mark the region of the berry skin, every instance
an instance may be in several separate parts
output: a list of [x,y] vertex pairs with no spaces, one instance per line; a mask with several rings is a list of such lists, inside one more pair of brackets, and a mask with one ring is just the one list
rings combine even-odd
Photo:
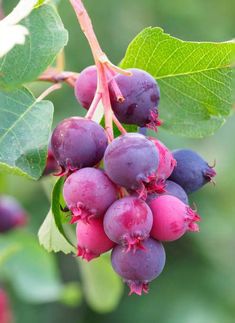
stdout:
[[141,134],[133,133],[128,133],[117,138],[109,145],[105,152],[104,159],[104,167],[107,174],[113,182],[130,190],[135,190],[140,193],[140,197],[144,196],[146,192],[145,185],[146,183],[150,183],[156,179],[156,170],[157,170],[159,161],[158,152],[154,144]]
[[184,235],[188,231],[196,232],[200,230],[199,229],[198,224],[194,223],[200,221],[199,215],[177,198],[173,196],[169,195],[164,195],[150,201],[149,204],[153,214],[153,226],[150,235],[155,239],[162,241],[173,241],[178,239]]
[[111,260],[113,268],[118,275],[120,275],[130,288],[129,296],[133,293],[140,295],[144,292],[147,293],[148,291],[148,285],[150,281],[151,281],[160,275],[164,267],[166,258],[165,251],[163,245],[159,242],[149,238],[143,242],[144,249],[132,250],[130,252],[126,252],[121,246],[115,246],[112,252]]
[[51,142],[52,151],[62,170],[61,174],[76,170],[85,167],[90,167],[94,166],[101,161],[108,143],[104,129],[94,121],[78,117],[72,117],[67,119],[66,119],[59,123],[53,132]]
[[22,208],[18,202],[12,197],[8,196],[0,196],[0,233],[3,233],[15,228],[20,227],[25,225],[27,221],[27,217],[26,213]]
[[80,219],[89,220],[90,217],[102,217],[108,208],[117,198],[117,189],[115,186],[105,174],[104,172],[98,169],[94,168],[84,168],[77,171],[70,175],[64,183],[63,194],[66,203],[68,207],[73,213],[72,223],[73,223]]
[[78,77],[76,81],[74,89],[75,89],[75,95],[78,101],[85,109],[89,109],[90,106],[92,102],[96,91],[97,85],[97,71],[96,66],[89,66],[82,71]]
[[128,251],[132,249],[142,248],[142,241],[149,237],[153,222],[153,218],[152,213],[148,205],[142,200],[135,197],[126,197],[121,199],[120,199],[112,204],[107,211],[104,218],[104,229],[108,237],[113,241],[123,246],[126,246]]
[[115,93],[110,86],[110,97],[112,108],[116,116],[120,122],[127,124],[133,124],[137,125],[141,127],[147,126],[154,129],[161,123],[158,120],[158,107],[160,96],[160,91],[157,83],[155,79],[148,73],[142,70],[138,69],[129,69],[130,72],[132,72],[132,76],[126,76],[119,74],[114,78],[122,94],[125,99],[123,102],[119,102],[116,97]]
[[180,200],[185,204],[189,204],[188,197],[186,193],[181,186],[174,182],[169,180],[166,180],[165,185],[165,192],[160,194],[154,193],[153,194],[149,194],[147,198],[147,203],[148,203],[153,199],[154,199],[159,196],[167,195],[171,195],[176,197]]
[[104,231],[103,227],[103,223],[102,219],[96,219],[92,218],[89,223],[82,221],[78,221],[76,229],[77,241],[78,253],[77,255],[88,261],[89,261],[100,256],[100,254],[104,253],[108,251],[113,248],[115,244],[108,238]]
[[173,155],[176,160],[177,165],[174,170],[169,179],[179,184],[187,193],[191,193],[198,190],[204,185],[209,182],[211,182],[216,173],[213,167],[209,166],[207,162],[203,160],[203,159],[200,155],[193,151],[188,149],[181,149],[173,151]]

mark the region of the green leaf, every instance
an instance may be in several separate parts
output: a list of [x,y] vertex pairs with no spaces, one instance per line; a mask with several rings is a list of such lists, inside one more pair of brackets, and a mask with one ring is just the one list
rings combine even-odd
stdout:
[[1,171],[13,173],[33,179],[38,179],[41,175],[44,169],[46,161],[47,149],[51,128],[53,116],[53,106],[51,102],[47,101],[38,102],[26,88],[22,88],[9,92],[0,91],[0,169]]
[[162,29],[158,28],[147,28],[140,33],[131,43],[121,64],[121,68],[139,68],[147,71],[155,77],[159,84],[161,90],[160,117],[164,122],[163,128],[173,133],[184,135],[190,137],[202,137],[213,134],[217,129],[223,125],[231,110],[232,98],[231,100],[232,93],[231,64],[235,54],[235,42],[213,43],[188,42],[180,40],[164,33]]
[[26,26],[30,33],[25,44],[16,46],[6,55],[0,60],[0,87],[15,87],[34,80],[51,64],[61,49],[66,45],[68,37],[67,33],[59,16],[53,6],[48,5],[44,5],[39,8],[34,9],[30,16],[23,20],[22,24]]
[[38,234],[40,245],[41,245],[49,252],[60,252],[60,251],[66,254],[72,253],[76,254],[76,248],[68,242],[62,234],[61,234],[56,225],[55,220],[51,211],[52,210],[50,210],[42,225],[39,230]]
[[94,310],[101,313],[112,312],[118,305],[123,292],[123,285],[120,279],[117,275],[113,270],[111,266],[109,254],[104,254],[98,258],[88,263],[82,260],[78,260],[78,262],[81,273],[84,295],[89,306]]
[[48,253],[38,245],[38,242],[32,234],[21,231],[15,231],[7,235],[0,236],[0,251],[7,247],[13,247],[17,244],[19,250],[6,260],[1,268],[4,274],[10,281],[16,293],[23,299],[28,302],[34,302],[36,303],[54,301],[60,299],[63,287],[59,277],[55,261],[53,255]]
[[72,282],[71,283],[67,283],[64,288],[61,295],[60,302],[68,306],[72,307],[76,307],[81,304],[82,298],[82,290],[79,282]]

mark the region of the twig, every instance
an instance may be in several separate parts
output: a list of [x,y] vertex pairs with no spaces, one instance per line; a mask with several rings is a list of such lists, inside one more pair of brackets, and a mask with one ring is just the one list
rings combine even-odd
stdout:
[[68,71],[58,71],[58,69],[54,68],[49,68],[37,79],[40,81],[44,81],[54,83],[60,83],[64,82],[71,86],[72,87],[74,87],[74,85],[79,74],[77,73],[72,72]]
[[60,89],[63,86],[60,84],[55,84],[51,86],[42,93],[36,100],[38,102],[40,102],[41,101],[51,93],[56,90]]

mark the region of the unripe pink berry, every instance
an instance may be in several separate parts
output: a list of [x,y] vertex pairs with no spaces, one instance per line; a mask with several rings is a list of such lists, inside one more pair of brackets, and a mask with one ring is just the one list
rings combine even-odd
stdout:
[[114,247],[115,243],[110,240],[105,233],[103,227],[103,223],[102,219],[94,219],[89,219],[89,222],[85,222],[80,220],[77,222],[76,232],[77,240],[78,256],[79,256],[88,261],[92,260],[94,258],[99,257],[103,253],[108,251]]
[[187,205],[186,205],[176,197],[168,195],[164,195],[150,201],[149,204],[153,214],[153,226],[150,235],[154,238],[161,241],[173,241],[178,239],[182,236],[188,231],[196,232],[200,230],[196,222],[200,221],[200,216]]
[[8,299],[6,292],[2,289],[0,287],[0,322],[3,323],[11,323],[12,321],[12,315]]

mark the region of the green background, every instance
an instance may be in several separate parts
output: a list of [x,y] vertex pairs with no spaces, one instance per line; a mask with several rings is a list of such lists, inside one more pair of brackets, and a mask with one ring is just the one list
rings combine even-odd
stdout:
[[[171,148],[188,147],[198,150],[212,165],[215,159],[218,174],[215,187],[210,185],[191,196],[191,202],[195,202],[202,218],[200,234],[189,234],[177,242],[166,245],[167,263],[163,274],[151,284],[150,294],[141,297],[135,296],[127,297],[127,288],[117,309],[109,314],[96,314],[83,302],[80,306],[73,308],[57,303],[41,305],[32,305],[17,298],[10,285],[7,285],[11,298],[16,323],[60,323],[65,322],[80,323],[133,322],[138,323],[146,321],[164,323],[233,323],[235,316],[235,240],[234,236],[235,222],[235,176],[234,167],[235,163],[234,130],[235,117],[233,115],[225,125],[215,136],[201,140],[192,140],[170,135],[160,129],[158,137]],[[127,45],[139,31],[148,26],[160,26],[168,33],[183,40],[206,41],[225,41],[234,38],[235,30],[234,16],[235,10],[235,0],[157,0],[128,0],[122,1],[106,0],[98,1],[86,0],[85,3],[93,21],[96,32],[103,48],[113,62],[118,63],[124,55]],[[0,192],[12,194],[20,200],[31,216],[28,229],[36,234],[49,208],[49,203],[43,188],[43,181],[36,183],[17,177],[0,175]],[[66,58],[66,69],[78,72],[85,67],[92,64],[92,58],[86,41],[80,30],[73,12],[68,1],[61,0],[59,10],[66,28],[69,30],[70,40],[65,50]],[[64,117],[84,113],[75,101],[72,90],[65,85],[62,90],[55,92],[50,98],[55,106],[55,124]],[[80,279],[73,256],[56,255],[56,258],[64,281],[72,281]],[[12,6],[14,1],[6,0],[3,3],[7,12]],[[39,95],[45,85],[34,85],[35,94]]]

